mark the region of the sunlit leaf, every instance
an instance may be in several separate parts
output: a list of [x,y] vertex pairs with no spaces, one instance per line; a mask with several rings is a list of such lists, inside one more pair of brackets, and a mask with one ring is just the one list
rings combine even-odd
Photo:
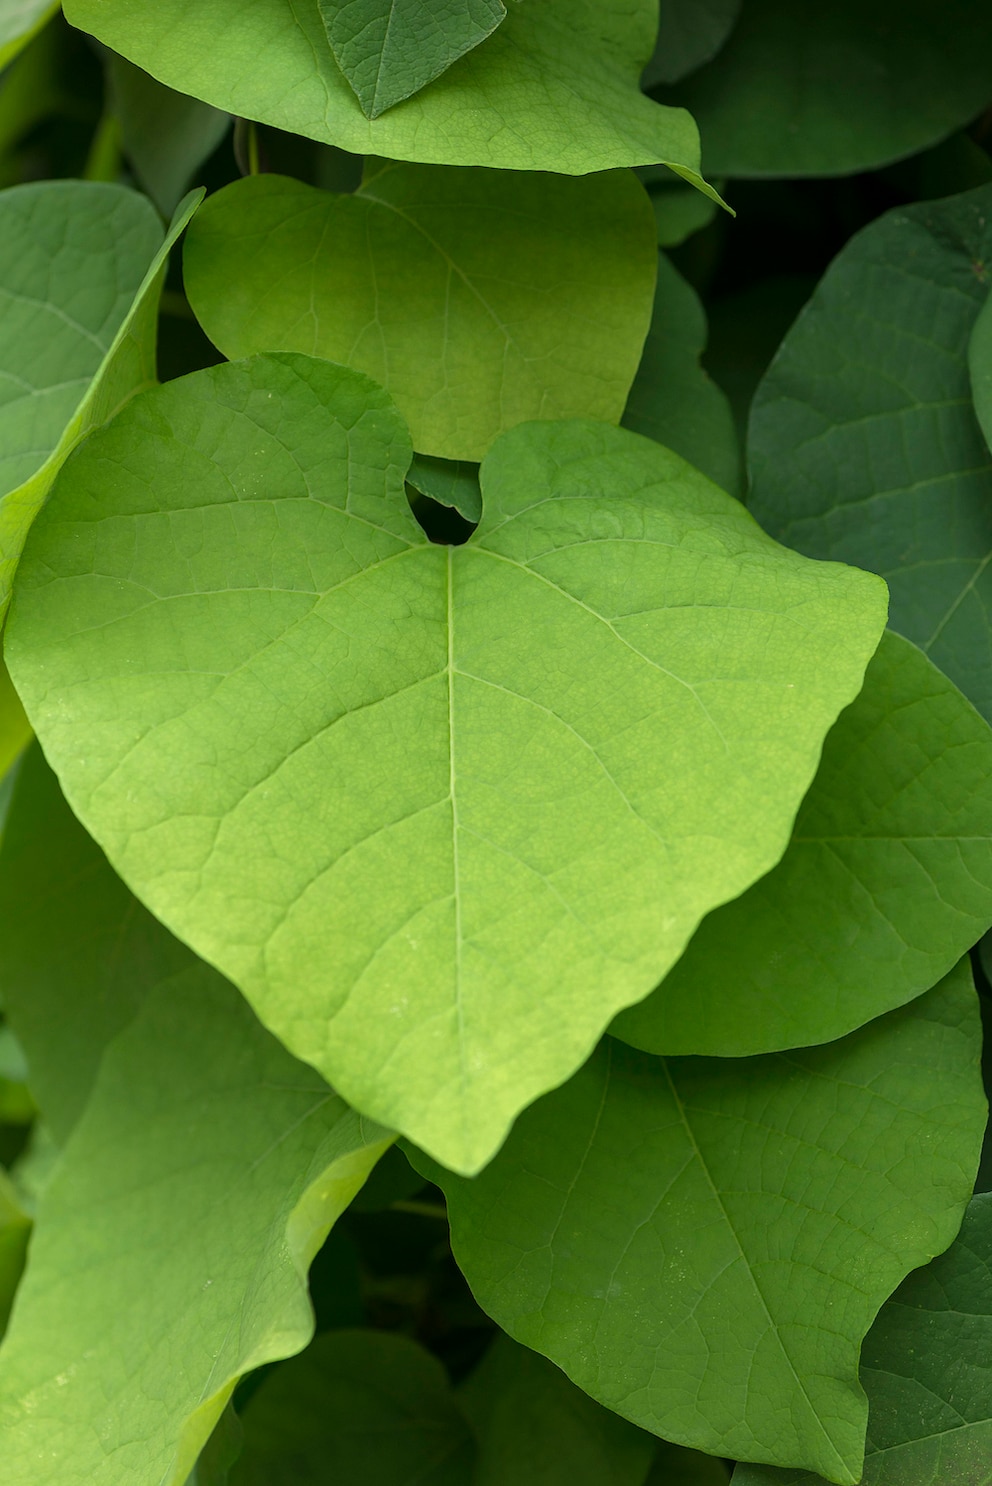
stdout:
[[428,544],[406,501],[409,438],[387,396],[356,371],[289,354],[213,368],[143,395],[77,451],[32,537],[6,639],[10,671],[71,803],[127,882],[161,919],[243,989],[265,1022],[355,1105],[467,1172],[491,1157],[518,1110],[578,1067],[613,1014],[644,995],[679,956],[703,912],[738,894],[779,860],[830,724],[857,692],[885,620],[884,585],[859,571],[805,561],[766,539],[741,506],[664,448],[601,423],[528,423],[503,436],[482,465],[483,522],[463,547]]
[[679,963],[652,996],[621,1014],[611,1030],[646,1051],[737,1056],[832,1040],[932,987],[978,939],[992,920],[992,730],[948,680],[908,641],[889,633],[868,667],[864,690],[835,724],[826,742],[819,772],[797,818],[790,847],[779,865],[736,901],[719,908],[704,921]]
[[385,385],[407,422],[417,451],[453,460],[479,460],[499,433],[524,420],[588,416],[619,423],[650,322],[657,258],[653,220],[644,190],[628,171],[577,179],[530,173],[460,170],[374,162],[357,194],[334,195],[279,176],[249,177],[209,199],[192,230],[183,256],[187,294],[209,338],[231,359],[263,351],[299,351],[351,366]]
[[951,1243],[971,1192],[987,1111],[978,1068],[982,1031],[967,961],[929,995],[828,1047],[743,1060],[651,1058],[608,1038],[578,1076],[522,1114],[503,1149],[480,1176],[466,1181],[421,1160],[422,1169],[447,1192],[454,1253],[480,1304],[510,1335],[548,1356],[601,1402],[670,1440],[737,1458],[817,1469],[832,1482],[854,1483],[860,1475],[867,1405],[857,1379],[860,1344],[879,1306],[906,1273]]

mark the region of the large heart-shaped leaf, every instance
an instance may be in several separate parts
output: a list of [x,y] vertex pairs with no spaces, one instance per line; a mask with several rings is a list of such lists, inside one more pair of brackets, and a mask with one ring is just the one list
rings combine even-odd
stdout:
[[386,394],[355,371],[289,354],[213,368],[146,394],[79,450],[31,542],[7,636],[10,673],[72,804],[128,883],[169,926],[240,985],[268,1025],[360,1109],[408,1133],[449,1165],[472,1172],[492,1156],[518,1109],[578,1067],[613,1013],[643,996],[678,957],[702,913],[737,894],[778,861],[828,728],[857,691],[885,619],[884,585],[859,571],[809,562],[776,546],[734,501],[673,454],[635,435],[596,423],[526,424],[503,436],[482,465],[483,521],[464,547],[431,546],[413,519],[403,487],[410,440]]
[[772,176],[835,175],[870,169],[926,148],[965,124],[989,102],[992,67],[992,13],[968,0],[950,0],[936,9],[932,0],[831,0],[827,3],[796,5],[793,0],[744,0],[740,17],[728,41],[711,64],[664,97],[689,107],[700,124],[708,169],[716,176]]
[[419,91],[458,59],[488,37],[507,15],[503,0],[319,0],[319,8],[337,64],[351,85],[368,119],[373,119],[393,105]]
[[705,919],[683,957],[652,996],[620,1014],[611,1030],[636,1046],[658,1053],[700,1053],[736,1056],[833,1040],[928,989],[981,937],[992,918],[992,730],[948,680],[909,642],[889,632],[869,665],[863,690],[828,735],[818,775],[798,814],[789,848],[779,865],[739,898]]
[[737,1458],[818,1470],[832,1482],[854,1483],[860,1475],[867,1405],[857,1379],[860,1344],[879,1306],[906,1273],[951,1243],[972,1189],[987,1112],[979,1070],[981,1025],[967,961],[929,995],[828,1047],[750,1059],[656,1059],[608,1039],[578,1075],[523,1114],[492,1165],[472,1181],[420,1163],[447,1194],[454,1253],[480,1304],[516,1339],[546,1354],[597,1399],[666,1438]]
[[971,338],[969,352],[969,361],[975,410],[984,433],[987,446],[992,452],[992,295],[990,295],[976,321]]
[[59,7],[58,0],[0,0],[0,68],[5,67],[31,40]]
[[857,235],[836,259],[786,339],[756,395],[750,424],[751,510],[772,534],[812,555],[862,563],[887,577],[892,597],[891,625],[923,648],[992,721],[992,457],[976,420],[967,365],[968,340],[987,295],[992,263],[992,185],[959,196],[891,212]]
[[181,203],[164,243],[159,219],[147,199],[120,187],[84,182],[48,182],[0,192],[0,599],[0,619],[5,611],[25,536],[67,454],[88,431],[112,415],[135,391],[154,382],[158,299],[169,250],[193,214],[202,192]]
[[624,426],[654,439],[677,452],[732,494],[738,494],[741,480],[741,449],[734,418],[727,398],[705,372],[699,362],[706,345],[707,331],[705,314],[698,296],[664,254],[660,254],[653,314],[643,353],[623,416]]
[[304,1347],[314,1325],[303,1276],[318,1246],[392,1137],[365,1123],[311,1070],[297,1063],[262,1029],[241,997],[214,972],[200,965],[154,987],[131,1025],[106,1049],[92,1096],[41,1199],[28,1264],[0,1356],[0,1414],[5,1486],[182,1486],[242,1373]]
[[492,172],[374,162],[359,192],[340,197],[276,175],[249,177],[209,198],[184,249],[185,281],[191,304],[208,335],[230,360],[262,351],[299,351],[355,367],[382,383],[395,399],[420,452],[451,459],[479,460],[500,432],[528,419],[586,416],[619,422],[650,323],[657,257],[653,217],[646,194],[630,172],[615,172],[577,179],[532,173]]
[[[910,1276],[883,1308],[864,1344],[861,1374],[871,1407],[862,1486],[992,1486],[992,1195],[983,1193],[971,1202],[958,1238],[948,1251],[924,1269]],[[821,1478],[805,1473],[741,1465],[733,1477],[734,1486],[816,1486]]]
[[639,73],[651,53],[657,22],[657,0],[629,0],[604,7],[600,0],[550,0],[511,5],[505,21],[484,44],[465,55],[423,91],[370,122],[332,55],[315,0],[212,0],[156,0],[155,4],[121,5],[118,0],[66,0],[66,17],[170,86],[202,98],[221,109],[340,146],[355,153],[432,163],[581,174],[621,166],[662,162],[701,187],[698,134],[687,112],[658,105],[639,92]]

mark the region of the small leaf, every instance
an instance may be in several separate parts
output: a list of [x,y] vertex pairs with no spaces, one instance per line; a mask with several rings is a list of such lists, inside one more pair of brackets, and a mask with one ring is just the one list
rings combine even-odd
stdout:
[[623,416],[624,426],[664,444],[688,460],[731,494],[739,494],[741,479],[741,448],[728,399],[704,371],[699,361],[706,344],[706,319],[699,297],[664,255],[660,253],[653,317],[641,360]]
[[186,245],[184,264],[189,301],[211,340],[231,359],[263,351],[299,351],[351,366],[381,382],[396,401],[419,452],[453,460],[479,461],[499,433],[527,419],[586,416],[619,422],[650,322],[657,258],[651,210],[642,187],[627,171],[580,178],[375,163],[357,194],[336,196],[276,175],[247,177],[209,199]]
[[415,454],[406,477],[406,484],[436,502],[457,511],[467,522],[478,525],[482,514],[482,499],[478,465],[474,463],[442,460],[434,457]]
[[74,808],[151,911],[238,983],[270,1027],[360,1109],[414,1137],[451,1166],[473,1172],[494,1153],[519,1109],[578,1067],[615,1011],[645,995],[680,954],[703,912],[738,894],[779,860],[829,727],[858,690],[884,624],[884,585],[852,569],[810,563],[772,544],[737,503],[668,451],[627,432],[592,423],[528,423],[503,436],[482,465],[483,523],[462,547],[427,543],[405,497],[409,438],[386,395],[355,371],[289,354],[212,368],[144,395],[77,451],[32,537],[6,639],[12,676]]
[[743,0],[662,0],[658,35],[654,53],[642,76],[642,86],[649,88],[659,84],[676,82],[712,59],[725,43],[737,21]]
[[969,351],[969,362],[975,410],[984,433],[987,446],[992,452],[992,296],[990,296],[978,316],[972,332]]
[[967,0],[949,0],[936,11],[932,0],[832,0],[828,3],[795,5],[788,0],[744,0],[739,20],[728,41],[708,66],[663,96],[688,108],[698,121],[705,144],[706,166],[717,176],[836,176],[869,170],[921,151],[967,123],[989,102],[992,62],[992,12]]
[[121,146],[141,185],[165,217],[171,216],[192,178],[218,146],[231,126],[230,116],[184,94],[165,87],[148,74],[114,53],[107,53],[106,66],[113,113],[120,122]]
[[698,131],[686,111],[659,106],[639,92],[639,75],[652,49],[657,23],[657,0],[630,0],[605,6],[601,0],[544,0],[510,5],[506,19],[484,44],[465,54],[430,87],[370,122],[332,55],[315,0],[218,0],[156,0],[155,5],[109,5],[106,0],[66,0],[67,19],[170,86],[226,111],[339,146],[352,153],[428,163],[581,174],[636,164],[664,163],[711,195],[700,175]]
[[581,1387],[637,1424],[679,1443],[742,1459],[818,1469],[833,1483],[859,1479],[867,1407],[857,1378],[860,1343],[881,1303],[907,1272],[951,1243],[971,1192],[987,1113],[979,1071],[981,1026],[967,960],[935,991],[836,1044],[758,1059],[655,1059],[608,1039],[578,1075],[522,1114],[501,1152],[475,1180],[465,1180],[417,1157],[417,1165],[447,1193],[453,1251],[481,1306],[513,1337],[550,1357]]
[[610,1030],[647,1052],[738,1056],[833,1040],[928,989],[968,951],[992,920],[992,730],[945,677],[909,642],[889,633],[869,665],[863,690],[829,733],[818,773],[797,818],[790,847],[777,867],[743,895],[706,918],[680,961],[650,997],[620,1014]]
[[59,9],[58,0],[0,0],[0,68],[6,67],[33,38]]
[[[991,1486],[992,1471],[992,1193],[974,1197],[956,1241],[946,1253],[907,1278],[880,1313],[864,1344],[861,1376],[871,1405],[863,1486]],[[822,1478],[805,1473],[741,1465],[733,1477],[734,1486],[816,1486]]]
[[987,295],[992,265],[992,185],[962,195],[890,212],[858,234],[838,255],[785,341],[755,397],[749,433],[752,490],[748,505],[773,535],[810,555],[859,563],[884,575],[891,586],[891,626],[920,646],[992,722],[992,458],[975,417],[966,355],[968,340]]
[[48,182],[17,187],[0,193],[0,615],[6,611],[12,580],[28,529],[44,503],[56,473],[75,444],[118,409],[135,391],[155,381],[155,334],[160,290],[168,254],[202,196],[189,198],[180,206],[163,244],[159,219],[148,200],[120,187],[88,182]]
[[29,1260],[2,1353],[0,1404],[5,1486],[63,1486],[72,1479],[93,1486],[182,1486],[242,1373],[301,1349],[312,1334],[312,1314],[303,1277],[318,1246],[392,1137],[362,1121],[310,1070],[297,1063],[261,1028],[240,996],[208,967],[199,965],[151,989],[133,1022],[107,1048],[89,1101],[40,1200]]
[[507,16],[503,0],[319,0],[319,9],[338,65],[352,87],[369,120],[425,87],[460,57],[484,41]]

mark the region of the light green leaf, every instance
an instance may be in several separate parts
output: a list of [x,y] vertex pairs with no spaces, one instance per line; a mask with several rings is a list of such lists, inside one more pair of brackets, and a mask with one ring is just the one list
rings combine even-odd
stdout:
[[992,296],[989,296],[973,327],[969,350],[969,362],[975,411],[984,433],[987,446],[992,452]]
[[[992,1194],[982,1194],[972,1200],[958,1238],[949,1250],[924,1269],[910,1276],[883,1308],[864,1344],[861,1376],[871,1405],[863,1486],[991,1486],[992,1467]],[[817,1486],[820,1478],[809,1473],[740,1466],[733,1477],[734,1486]]]
[[754,399],[749,438],[752,490],[749,505],[760,522],[778,538],[812,555],[860,563],[886,576],[892,594],[891,626],[917,643],[992,721],[992,457],[975,418],[966,355],[969,337],[987,295],[992,263],[992,185],[956,197],[890,212],[855,237],[835,260],[785,341]]
[[6,1486],[181,1486],[243,1372],[303,1348],[313,1331],[304,1277],[315,1251],[392,1137],[364,1123],[313,1071],[297,1063],[263,1030],[236,991],[204,965],[160,983],[104,1055],[91,1097],[41,1198],[28,1265],[0,1357],[0,1418]]
[[121,5],[118,0],[67,0],[66,17],[168,85],[201,98],[223,110],[336,145],[355,154],[431,163],[580,174],[634,164],[665,163],[701,188],[698,133],[688,113],[658,105],[640,94],[639,75],[651,51],[657,20],[657,0],[627,0],[604,7],[601,0],[544,0],[510,5],[506,20],[485,43],[466,54],[426,89],[370,122],[333,58],[315,0],[211,0],[157,0],[154,5]]
[[956,1233],[974,1178],[987,1111],[979,1074],[980,1019],[967,961],[935,991],[835,1044],[757,1059],[655,1059],[608,1039],[578,1075],[523,1114],[494,1162],[472,1181],[419,1162],[447,1194],[454,1253],[480,1304],[513,1337],[552,1358],[582,1388],[629,1419],[676,1442],[741,1459],[816,1469],[833,1482],[854,1483],[860,1474],[866,1407],[857,1372],[860,1344],[880,1304],[909,1270],[946,1248]]
[[105,1046],[132,1021],[152,985],[197,963],[194,956],[134,899],[71,811],[37,745],[27,753],[19,770],[0,848],[0,997],[28,1061],[31,1087],[49,1128],[59,1142],[65,1140],[87,1102]]
[[89,431],[111,416],[137,390],[154,382],[158,301],[168,253],[192,215],[202,194],[188,198],[180,207],[164,242],[158,217],[147,199],[117,186],[87,182],[48,182],[16,187],[0,194],[0,581],[0,619],[6,609],[13,577],[26,535],[68,453]]
[[662,97],[689,109],[700,125],[707,169],[717,176],[833,176],[871,169],[922,150],[969,122],[989,101],[992,70],[992,11],[969,0],[952,0],[936,9],[932,0],[832,0],[826,4],[797,4],[792,0],[743,0],[741,15],[725,47],[707,67]]
[[701,367],[700,358],[706,346],[706,319],[699,297],[664,255],[660,253],[653,319],[623,417],[624,426],[664,444],[693,464],[731,494],[739,494],[741,481],[741,448],[728,399]]
[[647,1052],[738,1056],[833,1040],[928,989],[968,951],[992,920],[992,730],[945,677],[909,642],[889,633],[870,663],[862,692],[828,734],[818,774],[797,818],[790,847],[777,867],[743,895],[706,918],[680,961],[650,997],[620,1014],[610,1030]]
[[742,0],[661,0],[659,30],[654,53],[642,76],[642,84],[645,88],[665,83],[674,83],[704,64],[717,54],[726,41],[738,19]]
[[244,1448],[230,1475],[230,1486],[269,1486],[278,1481],[292,1481],[294,1486],[321,1486],[330,1481],[380,1486],[470,1486],[475,1448],[469,1425],[459,1407],[441,1364],[411,1339],[385,1332],[344,1330],[324,1333],[301,1355],[272,1373],[251,1397],[243,1416]]
[[482,514],[482,501],[478,464],[444,460],[433,457],[415,454],[406,477],[406,484],[436,502],[455,510],[468,522],[478,524]]
[[451,460],[479,460],[499,433],[527,419],[587,416],[619,423],[649,325],[657,258],[652,214],[644,190],[627,171],[579,178],[374,163],[358,193],[336,196],[276,175],[248,177],[210,198],[190,234],[183,261],[190,304],[210,338],[230,360],[262,351],[298,351],[351,366],[385,385],[408,423],[416,450]]
[[505,1335],[499,1335],[458,1393],[479,1442],[479,1454],[471,1486],[625,1486],[643,1486],[655,1452],[655,1440],[574,1387],[562,1371],[537,1353],[520,1347]]
[[352,86],[366,116],[372,120],[397,103],[422,89],[449,68],[457,59],[486,39],[507,16],[503,0],[319,0],[319,9],[339,68]]
[[4,67],[14,59],[59,9],[58,0],[0,0],[0,68]]
[[231,125],[230,116],[200,101],[166,87],[122,57],[109,52],[106,61],[111,106],[120,126],[120,144],[139,182],[165,217],[171,216],[192,178],[221,142]]
[[124,878],[159,918],[242,987],[265,1022],[359,1109],[407,1133],[451,1166],[472,1172],[490,1158],[519,1109],[578,1067],[615,1011],[645,995],[679,955],[703,912],[736,895],[779,860],[830,724],[857,692],[884,623],[884,585],[852,569],[809,563],[770,542],[741,507],[668,450],[600,423],[527,424],[503,436],[482,467],[483,523],[463,547],[431,546],[406,503],[409,438],[386,395],[355,371],[290,354],[212,368],[144,395],[78,450],[32,538],[8,629],[7,658],[21,697],[72,804]]

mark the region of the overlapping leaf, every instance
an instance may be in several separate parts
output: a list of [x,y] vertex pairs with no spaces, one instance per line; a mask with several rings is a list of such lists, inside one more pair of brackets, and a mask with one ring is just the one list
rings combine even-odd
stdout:
[[106,62],[112,108],[120,124],[121,146],[141,184],[164,215],[170,217],[194,175],[220,143],[231,124],[228,115],[184,94],[168,89],[118,55],[109,52]]
[[0,68],[5,67],[31,40],[59,7],[58,0],[0,0]]
[[700,187],[698,133],[689,114],[653,103],[639,91],[639,74],[652,49],[657,21],[656,0],[631,0],[605,8],[598,0],[542,0],[542,4],[513,4],[499,29],[423,91],[370,122],[332,56],[317,5],[310,0],[202,0],[193,8],[181,0],[158,0],[154,6],[122,6],[115,0],[68,0],[67,18],[169,85],[202,98],[221,109],[340,146],[355,153],[431,163],[580,174],[634,164],[665,163]]
[[674,450],[732,494],[739,493],[741,473],[741,449],[729,401],[701,367],[700,358],[706,344],[706,318],[699,298],[663,253],[658,258],[658,277],[651,325],[623,417],[624,426],[652,438]]
[[678,81],[711,59],[725,43],[739,16],[742,0],[662,0],[659,30],[654,53],[643,74],[642,82],[645,87]]
[[337,64],[351,85],[368,119],[373,119],[398,102],[419,91],[462,56],[488,37],[507,15],[503,0],[319,0],[319,8]]
[[932,993],[834,1045],[756,1059],[655,1059],[608,1039],[577,1076],[523,1114],[496,1159],[471,1182],[424,1163],[423,1170],[446,1189],[454,1253],[480,1304],[514,1337],[548,1356],[598,1400],[667,1438],[733,1457],[818,1470],[831,1482],[859,1480],[867,1409],[857,1373],[860,1344],[880,1304],[907,1272],[951,1243],[971,1191],[987,1113],[978,1067],[981,1033],[976,999],[966,961]]
[[503,436],[482,465],[483,522],[464,547],[432,547],[412,518],[404,490],[410,440],[386,395],[357,372],[291,354],[216,367],[144,395],[78,451],[32,539],[8,630],[7,663],[72,804],[137,894],[186,941],[240,984],[268,1025],[360,1109],[409,1134],[450,1166],[473,1172],[493,1154],[518,1110],[579,1066],[612,1014],[644,995],[679,955],[703,913],[740,892],[779,860],[829,726],[858,690],[884,621],[884,585],[857,570],[806,562],[769,541],[741,507],[673,454],[632,434],[595,423],[528,423]]
[[9,677],[5,664],[0,658],[0,779],[4,778],[12,765],[30,741],[31,729]]
[[657,256],[652,215],[644,192],[632,175],[622,171],[583,179],[378,163],[355,195],[335,196],[278,176],[248,177],[210,199],[185,247],[185,280],[191,304],[212,341],[231,359],[263,351],[300,351],[352,366],[385,385],[409,425],[416,450],[443,458],[479,460],[499,433],[526,419],[591,416],[618,423],[649,326]]
[[[981,1194],[971,1203],[958,1238],[948,1251],[923,1270],[911,1275],[883,1308],[866,1341],[862,1361],[862,1378],[871,1404],[863,1486],[990,1486],[992,1473],[992,1194]],[[807,1473],[741,1466],[733,1477],[734,1486],[817,1486],[820,1478]]]
[[833,1040],[928,989],[980,938],[992,916],[992,731],[956,688],[909,642],[889,632],[869,665],[863,690],[828,735],[819,772],[796,820],[792,841],[781,863],[741,897],[706,918],[680,961],[652,996],[621,1014],[611,1029],[634,1045],[657,1053],[701,1053],[736,1056]]
[[936,9],[931,0],[830,0],[830,4],[796,5],[790,0],[743,0],[740,18],[716,59],[665,97],[688,107],[700,123],[707,169],[717,176],[771,176],[836,175],[870,169],[927,148],[968,122],[991,100],[992,14],[966,0],[952,0]]
[[760,522],[778,538],[812,555],[860,563],[884,575],[891,589],[891,625],[923,648],[990,720],[992,715],[992,458],[975,417],[967,360],[968,340],[986,298],[992,262],[992,186],[890,213],[857,235],[836,259],[784,343],[755,398],[749,436],[752,491],[749,504]]
[[157,214],[147,199],[117,186],[78,182],[48,182],[0,192],[0,599],[0,618],[8,604],[11,583],[27,532],[68,452],[88,431],[112,415],[135,391],[155,381],[155,337],[159,293],[168,252],[192,215],[199,198],[190,197],[180,207],[164,242]]
[[992,295],[987,300],[975,323],[969,347],[969,361],[975,410],[984,433],[987,446],[992,452]]

